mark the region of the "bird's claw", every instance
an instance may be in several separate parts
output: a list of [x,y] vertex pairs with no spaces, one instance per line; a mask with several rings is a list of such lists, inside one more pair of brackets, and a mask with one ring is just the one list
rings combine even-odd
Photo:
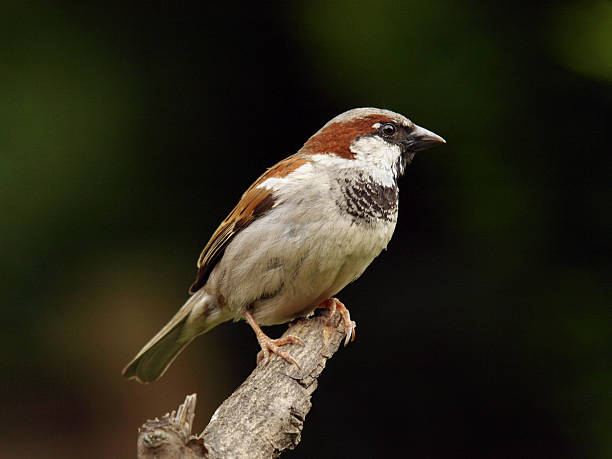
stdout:
[[294,335],[289,335],[276,339],[272,339],[265,335],[258,337],[258,339],[261,349],[257,356],[257,361],[259,365],[263,360],[263,366],[266,366],[270,360],[270,354],[275,354],[281,357],[290,364],[294,364],[298,369],[302,369],[297,362],[290,354],[280,349],[280,347],[287,344],[296,343],[296,342],[304,346],[304,343],[302,339]]
[[354,341],[356,334],[356,323],[350,319],[350,313],[343,303],[336,298],[331,298],[321,303],[320,308],[325,308],[329,310],[329,315],[327,321],[328,326],[332,326],[331,321],[333,316],[337,311],[340,313],[343,320],[345,333],[344,348],[348,345],[349,341]]

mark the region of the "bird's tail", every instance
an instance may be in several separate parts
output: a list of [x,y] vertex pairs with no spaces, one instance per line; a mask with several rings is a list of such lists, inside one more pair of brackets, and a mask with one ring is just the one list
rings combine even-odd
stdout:
[[122,372],[123,376],[144,383],[155,381],[163,375],[167,369],[180,353],[195,337],[208,331],[224,321],[213,297],[200,290],[193,295],[181,308],[175,315],[140,351],[131,362],[126,365]]

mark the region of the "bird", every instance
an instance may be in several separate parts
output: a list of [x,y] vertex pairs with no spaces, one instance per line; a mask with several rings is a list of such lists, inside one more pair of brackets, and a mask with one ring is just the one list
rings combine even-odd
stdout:
[[398,181],[417,152],[446,142],[442,137],[415,124],[404,116],[389,110],[368,107],[351,109],[333,118],[307,140],[297,152],[267,169],[244,193],[238,203],[216,230],[204,248],[197,262],[197,276],[189,291],[191,295],[169,322],[153,337],[123,369],[124,376],[142,383],[152,382],[161,377],[183,349],[196,337],[227,321],[246,321],[254,331],[260,347],[258,362],[268,363],[273,353],[299,368],[299,363],[281,347],[290,343],[303,343],[299,337],[291,335],[273,340],[262,331],[261,326],[285,323],[312,315],[317,308],[328,308],[331,316],[337,312],[341,314],[346,335],[344,345],[355,338],[355,325],[346,306],[335,297],[345,286],[359,278],[372,261],[386,248],[394,232],[398,217]]

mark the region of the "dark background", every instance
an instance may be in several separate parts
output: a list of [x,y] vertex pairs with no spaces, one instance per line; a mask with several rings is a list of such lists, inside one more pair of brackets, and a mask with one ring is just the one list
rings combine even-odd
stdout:
[[[393,241],[362,277],[340,294],[358,324],[358,340],[337,354],[321,377],[298,449],[286,457],[549,458],[612,458],[612,305],[611,223],[612,3],[607,1],[503,2],[322,0],[278,3],[86,2],[6,2],[0,15],[0,206],[3,392],[0,449],[4,457],[135,457],[136,428],[146,419],[176,407],[188,393],[198,392],[197,430],[201,430],[216,407],[252,370],[258,348],[253,333],[244,323],[222,325],[190,346],[159,382],[144,386],[120,378],[121,368],[186,299],[200,250],[247,186],[266,168],[295,151],[327,120],[350,107],[373,106],[394,109],[446,138],[448,145],[419,154],[400,185],[400,218]],[[277,337],[285,327],[266,330]]]

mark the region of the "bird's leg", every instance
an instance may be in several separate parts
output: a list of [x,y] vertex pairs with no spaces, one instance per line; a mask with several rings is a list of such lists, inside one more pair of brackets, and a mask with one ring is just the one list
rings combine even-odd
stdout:
[[330,313],[328,319],[328,325],[331,321],[331,319],[337,310],[341,314],[344,324],[345,331],[346,335],[344,346],[346,347],[349,341],[354,341],[355,335],[356,323],[350,319],[350,314],[348,310],[343,303],[336,298],[331,298],[323,301],[317,308],[322,308],[329,309]]
[[295,359],[292,358],[290,354],[281,350],[280,347],[284,345],[297,342],[304,346],[304,343],[302,339],[294,335],[288,335],[282,338],[277,339],[273,339],[269,337],[261,330],[254,316],[250,310],[245,310],[244,317],[255,333],[261,349],[261,353],[258,353],[257,360],[258,363],[264,360],[264,365],[268,364],[271,352],[281,357],[289,363],[294,364],[300,369],[301,368]]

